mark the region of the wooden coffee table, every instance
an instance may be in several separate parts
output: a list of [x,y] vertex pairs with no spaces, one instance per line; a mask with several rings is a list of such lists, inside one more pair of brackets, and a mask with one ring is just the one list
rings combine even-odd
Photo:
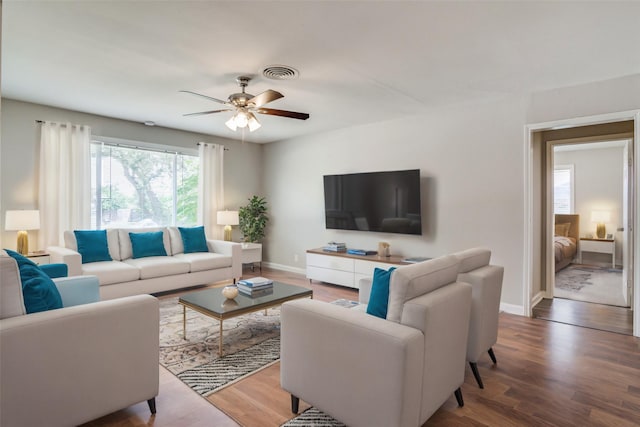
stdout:
[[313,290],[304,287],[275,282],[273,282],[273,293],[257,297],[252,297],[239,293],[237,297],[232,300],[226,299],[222,294],[222,288],[213,288],[187,294],[179,298],[179,303],[183,305],[183,336],[186,340],[186,307],[213,318],[219,321],[219,356],[223,356],[223,321],[226,319],[262,310],[272,307],[280,305],[287,301],[308,297],[313,299]]

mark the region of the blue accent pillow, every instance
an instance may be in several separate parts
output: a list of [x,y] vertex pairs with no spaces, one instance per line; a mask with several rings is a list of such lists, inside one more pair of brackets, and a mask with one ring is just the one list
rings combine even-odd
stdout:
[[44,264],[39,266],[41,270],[47,274],[51,278],[60,278],[68,276],[68,266],[63,263],[54,263],[50,264]]
[[209,252],[208,248],[205,235],[204,226],[197,227],[190,227],[192,228],[178,227],[180,232],[183,243],[184,249],[184,253],[205,252]]
[[106,230],[74,230],[77,244],[77,250],[82,255],[82,264],[103,261],[113,261],[109,253],[107,239],[107,234]]
[[13,257],[17,262],[21,279],[24,304],[27,313],[33,313],[62,308],[63,306],[60,294],[55,284],[48,275],[41,270],[38,265],[27,258],[11,250],[6,250],[9,256]]
[[389,294],[389,289],[391,273],[396,269],[392,267],[388,270],[378,268],[375,268],[373,278],[371,292],[366,312],[370,314],[381,318],[386,319],[388,306]]
[[156,232],[134,233],[130,232],[129,234],[132,245],[133,259],[155,256],[168,256],[164,246],[163,237],[163,231],[158,231]]

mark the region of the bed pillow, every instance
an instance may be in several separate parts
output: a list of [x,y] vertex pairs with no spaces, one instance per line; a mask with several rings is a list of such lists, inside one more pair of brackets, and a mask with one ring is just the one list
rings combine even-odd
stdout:
[[104,261],[112,261],[109,251],[106,230],[74,230],[74,234],[77,242],[77,250],[81,255],[83,264],[88,263]]
[[164,246],[163,238],[163,234],[162,230],[157,232],[153,232],[137,233],[129,232],[129,236],[131,241],[133,256],[134,259],[154,256],[168,256]]
[[555,224],[555,236],[569,237],[569,232],[571,225],[571,223],[561,223],[559,224]]
[[208,248],[205,234],[203,225],[198,227],[192,227],[188,228],[182,227],[178,227],[180,232],[183,244],[184,249],[184,253],[208,252]]

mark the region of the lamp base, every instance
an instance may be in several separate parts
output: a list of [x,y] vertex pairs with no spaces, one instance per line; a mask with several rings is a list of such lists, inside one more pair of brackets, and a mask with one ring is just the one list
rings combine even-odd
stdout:
[[596,235],[598,239],[604,239],[606,235],[606,228],[604,223],[598,223],[597,226],[596,231]]
[[22,255],[27,256],[29,251],[28,244],[28,232],[26,231],[18,231],[17,238],[17,252],[21,254]]
[[232,228],[230,225],[226,225],[224,228],[224,240],[227,241],[231,241],[232,239]]

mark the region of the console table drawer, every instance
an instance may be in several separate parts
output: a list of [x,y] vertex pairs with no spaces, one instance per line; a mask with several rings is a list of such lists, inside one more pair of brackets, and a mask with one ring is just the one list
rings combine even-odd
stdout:
[[354,287],[354,273],[352,272],[329,269],[307,265],[307,278],[319,281],[341,285],[343,286]]
[[397,264],[382,262],[384,261],[375,261],[357,260],[356,258],[354,268],[355,273],[369,277],[373,277],[374,269],[378,268],[386,270],[394,266],[398,267]]
[[313,254],[307,253],[306,264],[307,262],[307,267],[311,266],[342,271],[350,272],[352,274],[354,270],[354,260],[350,258],[346,258],[335,256],[326,256],[317,254]]

